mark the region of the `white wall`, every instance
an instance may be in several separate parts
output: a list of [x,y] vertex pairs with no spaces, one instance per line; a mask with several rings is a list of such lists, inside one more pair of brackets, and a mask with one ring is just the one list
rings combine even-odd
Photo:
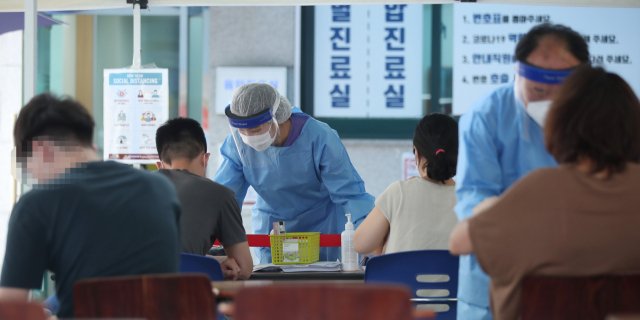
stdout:
[[11,174],[11,151],[13,148],[13,134],[14,114],[19,113],[22,102],[22,30],[1,34],[0,37],[0,187],[0,221],[0,270],[4,259],[9,216],[13,205],[13,188],[14,180]]

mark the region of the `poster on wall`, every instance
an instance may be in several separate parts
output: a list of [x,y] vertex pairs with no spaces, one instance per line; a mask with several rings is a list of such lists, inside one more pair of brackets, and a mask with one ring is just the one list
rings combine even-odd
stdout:
[[235,89],[247,83],[258,82],[268,83],[275,87],[281,95],[287,97],[287,67],[216,67],[216,89],[215,93],[216,109],[216,113],[220,115],[224,115],[226,106],[230,104]]
[[420,174],[416,165],[415,155],[411,152],[403,152],[402,155],[402,171],[401,178],[403,182],[413,177],[420,177]]
[[314,65],[314,117],[380,118],[418,118],[423,116],[422,95],[422,85],[423,5],[333,5],[333,6],[315,6]]
[[104,69],[104,160],[113,160],[130,164],[154,164],[159,159],[156,148],[155,135],[157,128],[169,118],[168,93],[168,69],[153,69],[136,70],[124,69]]
[[589,46],[591,64],[602,66],[607,70],[618,74],[627,81],[637,94],[640,94],[640,39],[637,32],[640,28],[640,8],[611,8],[538,6],[456,3],[454,7],[454,33],[453,100],[453,115],[462,115],[483,95],[504,84],[513,82],[515,78],[515,59],[514,55],[516,44],[533,26],[547,22],[566,25],[581,34]]

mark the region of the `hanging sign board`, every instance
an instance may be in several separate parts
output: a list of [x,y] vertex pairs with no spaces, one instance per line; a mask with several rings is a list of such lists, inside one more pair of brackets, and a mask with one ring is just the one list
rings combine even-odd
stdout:
[[216,99],[216,113],[220,115],[224,115],[226,106],[230,104],[235,89],[247,83],[258,82],[268,83],[275,87],[281,95],[287,97],[287,67],[216,67]]
[[422,88],[423,5],[339,5],[315,7],[314,82],[314,116],[321,117],[356,118],[419,118],[423,117]]
[[126,163],[152,164],[159,160],[155,142],[155,135],[157,128],[169,118],[168,101],[168,69],[159,69],[155,68],[138,70],[122,69],[104,69],[104,160],[113,160]]
[[532,27],[547,22],[566,25],[582,35],[589,47],[590,60],[593,65],[602,66],[608,71],[616,73],[629,83],[636,93],[640,95],[640,41],[638,35],[640,28],[640,8],[603,8],[483,4],[456,3],[454,7],[454,41],[453,52],[454,56],[453,77],[453,115],[462,115],[479,99],[485,94],[505,84],[513,82],[515,77],[515,59],[514,55],[516,44]]

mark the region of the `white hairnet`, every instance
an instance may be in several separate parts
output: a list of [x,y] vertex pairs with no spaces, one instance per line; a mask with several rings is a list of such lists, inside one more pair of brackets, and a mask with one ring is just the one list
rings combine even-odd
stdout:
[[256,82],[243,85],[239,87],[234,91],[230,107],[233,114],[245,117],[257,114],[267,109],[272,108],[276,100],[277,95],[280,95],[280,103],[276,113],[275,118],[278,124],[282,124],[290,118],[292,111],[291,105],[287,98],[281,95],[276,88],[269,84]]

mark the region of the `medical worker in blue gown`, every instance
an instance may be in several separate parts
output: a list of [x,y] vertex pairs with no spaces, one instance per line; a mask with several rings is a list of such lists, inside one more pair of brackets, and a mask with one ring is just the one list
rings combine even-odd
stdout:
[[[546,112],[562,80],[579,64],[589,62],[588,46],[580,35],[569,28],[559,25],[542,24],[533,28],[517,43],[515,54],[516,61],[516,75],[515,82],[503,86],[485,95],[462,116],[459,123],[459,153],[457,170],[456,193],[458,201],[455,210],[460,220],[471,216],[473,208],[485,199],[497,196],[501,194],[518,179],[537,168],[558,165],[545,149],[542,129]],[[457,320],[492,319],[489,307],[489,278],[481,269],[474,255],[462,256],[460,262]]]
[[[252,212],[253,234],[270,234],[273,222],[285,221],[286,232],[320,232],[324,234],[339,234],[344,231],[347,220],[344,214],[351,213],[353,220],[357,226],[374,207],[374,198],[366,192],[364,183],[351,163],[346,150],[335,131],[327,125],[292,107],[287,99],[272,86],[265,83],[250,83],[237,88],[230,104],[225,111],[232,131],[221,147],[223,162],[213,180],[232,189],[235,193],[238,203],[241,207],[248,188],[252,186],[259,196]],[[334,261],[340,258],[340,248],[323,248],[320,252],[320,261]],[[257,253],[260,263],[271,262],[270,248],[261,248]]]

